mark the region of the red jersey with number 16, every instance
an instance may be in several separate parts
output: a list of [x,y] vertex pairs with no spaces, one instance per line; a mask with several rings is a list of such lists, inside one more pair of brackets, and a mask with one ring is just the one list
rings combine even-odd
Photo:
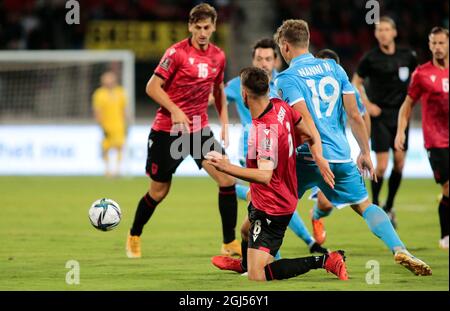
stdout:
[[252,205],[256,208],[270,215],[277,216],[292,214],[295,210],[298,202],[296,168],[296,156],[295,152],[296,142],[296,137],[294,131],[296,126],[301,120],[300,114],[283,101],[278,99],[271,99],[270,103],[264,112],[257,118],[253,119],[248,142],[247,168],[258,168],[258,160],[262,159],[271,160],[275,165],[270,183],[269,185],[251,183],[250,186]]
[[417,68],[412,75],[411,83],[409,87],[408,94],[414,101],[421,99],[422,107],[422,124],[425,144],[425,148],[449,148],[449,100],[448,96],[449,92],[449,68],[441,69],[437,67],[430,61]]
[[[208,99],[214,84],[219,84],[224,81],[225,55],[221,49],[210,43],[205,51],[197,49],[191,44],[190,37],[173,45],[166,51],[154,73],[158,76],[165,80],[164,89],[171,99],[186,115],[192,122],[190,132],[195,132],[207,126],[208,122],[207,107],[208,109]],[[171,115],[169,111],[164,108],[160,107],[157,112],[152,128],[155,130],[169,132],[172,126]],[[194,116],[200,117],[202,121],[194,125]]]

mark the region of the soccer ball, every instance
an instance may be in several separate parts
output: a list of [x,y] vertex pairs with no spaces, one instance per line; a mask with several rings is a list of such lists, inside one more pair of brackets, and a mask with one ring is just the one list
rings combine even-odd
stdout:
[[103,231],[109,231],[113,229],[119,225],[121,218],[121,211],[118,203],[113,200],[105,198],[103,198],[94,202],[91,206],[89,210],[89,218],[92,225],[97,229]]

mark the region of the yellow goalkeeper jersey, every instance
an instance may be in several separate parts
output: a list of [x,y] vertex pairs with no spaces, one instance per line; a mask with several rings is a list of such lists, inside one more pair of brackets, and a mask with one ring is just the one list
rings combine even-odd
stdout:
[[100,116],[100,124],[105,132],[123,132],[125,129],[125,106],[127,105],[125,93],[123,87],[118,86],[110,90],[104,87],[101,87],[96,90],[93,95],[93,106],[94,110],[98,112]]

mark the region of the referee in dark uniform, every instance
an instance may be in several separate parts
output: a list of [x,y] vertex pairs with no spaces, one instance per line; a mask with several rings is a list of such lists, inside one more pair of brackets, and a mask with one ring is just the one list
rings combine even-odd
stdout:
[[[383,177],[387,168],[389,159],[389,149],[392,149],[394,156],[394,165],[389,180],[389,187],[388,196],[383,207],[388,214],[395,228],[396,225],[395,214],[393,210],[394,199],[401,182],[406,153],[409,138],[406,138],[404,150],[395,150],[394,144],[397,128],[397,121],[400,107],[406,96],[411,74],[417,65],[416,56],[414,50],[396,47],[395,40],[397,35],[396,24],[392,18],[385,16],[380,18],[380,22],[375,27],[375,36],[378,42],[378,46],[364,55],[359,64],[353,79],[353,83],[359,91],[372,120],[371,141],[372,150],[376,152],[376,172],[378,183],[372,181],[372,187],[373,203],[379,205],[379,195],[383,182]],[[405,133],[408,137],[408,128]]]

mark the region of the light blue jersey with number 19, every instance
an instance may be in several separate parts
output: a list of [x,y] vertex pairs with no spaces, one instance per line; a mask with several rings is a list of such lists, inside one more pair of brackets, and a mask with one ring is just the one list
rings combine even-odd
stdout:
[[[329,59],[321,59],[315,58],[312,54],[308,53],[297,57],[292,60],[289,68],[279,74],[275,81],[277,87],[281,98],[292,106],[301,101],[305,101],[321,137],[323,148],[323,155],[330,163],[344,163],[352,161],[350,147],[347,139],[345,130],[346,126],[346,119],[342,96],[344,94],[355,94],[354,86],[352,86],[344,69],[333,60]],[[304,145],[298,148],[299,155],[311,157],[308,146]]]

